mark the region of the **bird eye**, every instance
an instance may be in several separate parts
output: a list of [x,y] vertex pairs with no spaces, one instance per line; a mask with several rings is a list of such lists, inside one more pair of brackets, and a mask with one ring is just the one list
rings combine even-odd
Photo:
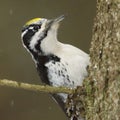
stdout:
[[35,31],[39,31],[37,30],[41,28],[41,26],[39,25],[35,25],[34,28]]

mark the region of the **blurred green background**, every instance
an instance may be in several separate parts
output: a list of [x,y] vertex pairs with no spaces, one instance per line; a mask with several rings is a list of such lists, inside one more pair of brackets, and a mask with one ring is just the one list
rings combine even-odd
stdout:
[[[58,0],[60,1],[54,0],[1,0],[0,3],[0,79],[6,78],[8,79],[15,80],[21,82],[25,82],[37,84],[41,84],[38,74],[37,74],[35,66],[29,54],[23,47],[21,41],[21,29],[25,22],[34,17],[54,18],[60,15],[64,14],[66,17],[60,27],[58,35],[59,40],[62,42],[68,43],[78,47],[89,54],[89,50],[92,33],[93,20],[95,15],[96,7],[96,0]],[[0,86],[0,120],[66,120],[66,117],[62,111],[52,98],[48,94],[42,93],[38,93],[10,88]]]

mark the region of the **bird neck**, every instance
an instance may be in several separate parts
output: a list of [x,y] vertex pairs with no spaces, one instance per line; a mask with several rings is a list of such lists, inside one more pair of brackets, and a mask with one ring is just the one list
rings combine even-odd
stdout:
[[45,55],[51,54],[55,54],[53,53],[55,52],[59,49],[60,45],[60,43],[57,39],[57,30],[55,29],[50,29],[52,30],[48,31],[47,35],[44,39],[44,41],[43,39],[40,46],[42,51]]

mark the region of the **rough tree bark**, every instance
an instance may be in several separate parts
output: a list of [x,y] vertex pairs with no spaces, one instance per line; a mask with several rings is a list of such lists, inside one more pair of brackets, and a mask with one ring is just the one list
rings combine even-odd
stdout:
[[82,95],[81,93],[81,88],[77,89],[75,94],[70,96],[67,103],[66,104],[68,115],[70,117],[74,120],[79,120],[81,116],[85,118],[87,120],[120,120],[120,0],[97,0],[97,12],[96,17],[94,23],[93,31],[93,35],[91,44],[90,53],[91,60],[91,64],[88,69],[89,73],[89,75],[84,82],[84,90]]

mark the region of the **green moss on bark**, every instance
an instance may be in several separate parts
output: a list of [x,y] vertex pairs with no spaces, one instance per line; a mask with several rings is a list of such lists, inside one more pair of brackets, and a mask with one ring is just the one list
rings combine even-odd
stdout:
[[89,67],[89,76],[87,80],[86,79],[84,84],[87,92],[88,93],[85,99],[86,104],[85,108],[86,114],[86,119],[89,120],[120,120],[120,1],[118,0],[98,0],[97,3],[97,14],[95,20],[93,31],[93,36],[91,44],[90,54],[91,60],[91,64]]

